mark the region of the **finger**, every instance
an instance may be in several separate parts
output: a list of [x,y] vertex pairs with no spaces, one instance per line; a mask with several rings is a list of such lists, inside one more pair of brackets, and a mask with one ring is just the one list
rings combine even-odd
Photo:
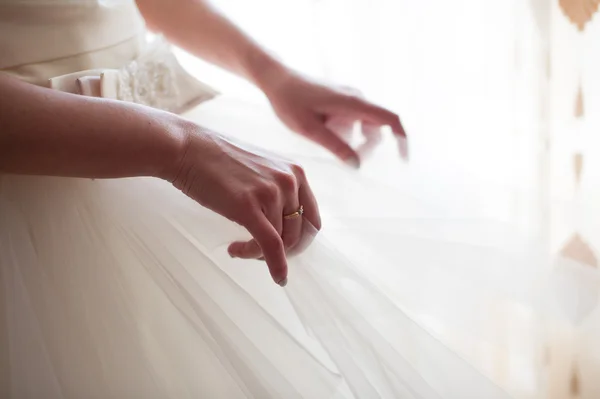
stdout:
[[[231,244],[228,249],[230,256],[245,259],[258,259],[263,256],[261,248],[257,241],[254,239],[246,241],[238,241]],[[283,223],[282,206],[283,208],[282,201],[278,198],[265,198],[264,200],[271,203],[267,209],[263,209],[264,214],[280,236],[282,235]]]
[[307,130],[305,133],[309,138],[330,151],[345,162],[357,168],[360,167],[360,160],[358,154],[350,145],[328,128],[321,121],[315,120],[309,125]]
[[361,125],[361,131],[363,135],[367,140],[376,141],[380,141],[382,137],[381,126],[368,122],[362,122]]
[[362,123],[362,131],[365,141],[358,146],[356,150],[360,155],[362,159],[366,159],[371,156],[376,148],[380,143],[382,139],[381,128],[378,126],[370,124]]
[[305,221],[311,224],[316,230],[320,230],[322,226],[321,218],[318,204],[316,199],[308,183],[305,182],[300,186],[298,194],[299,202],[303,205],[304,211],[303,217]]
[[298,198],[301,204],[303,204],[304,210],[302,228],[300,234],[300,238],[298,242],[294,247],[292,251],[288,252],[288,256],[292,256],[303,251],[311,244],[322,225],[319,209],[316,199],[308,183],[305,183],[300,186]]
[[283,206],[283,201],[277,200],[271,204],[268,208],[263,210],[263,212],[280,237],[282,235],[283,223],[283,214],[282,210]]
[[[282,234],[281,234],[286,251],[291,249],[296,245],[300,238],[302,227],[302,218],[301,205],[298,198],[299,183],[303,180],[303,170],[298,166],[293,166],[289,175],[290,179],[285,179],[286,183],[282,185],[285,200],[282,214],[283,224]],[[283,179],[280,183],[284,183]]]
[[348,108],[351,114],[362,121],[367,122],[381,126],[390,126],[394,134],[402,137],[406,137],[406,133],[398,115],[382,107],[380,107],[362,99],[357,97],[347,97],[344,105]]
[[299,195],[300,185],[305,184],[306,180],[304,170],[299,165],[291,165],[291,174],[286,174],[287,178],[281,181],[283,193],[286,199],[283,211],[283,225],[282,238],[288,255],[299,241],[301,237],[302,233],[304,205],[299,199]]
[[325,123],[326,127],[344,140],[348,140],[352,139],[354,128],[356,121],[352,119],[344,117],[328,117]]
[[317,235],[320,232],[312,226],[309,222],[305,220],[302,225],[302,231],[300,240],[292,250],[287,254],[288,258],[296,255],[303,252],[310,246]]
[[408,140],[405,138],[400,137],[398,140],[398,148],[401,155],[404,160],[408,162],[409,160],[409,153]]
[[[283,228],[282,239],[286,250],[290,250],[296,246],[300,239],[302,231],[302,227],[303,219],[302,215],[298,215],[293,217],[288,218],[284,218],[283,223]],[[283,208],[286,215],[292,214],[298,211],[300,207],[298,204],[298,195],[293,201],[294,206]]]
[[244,259],[260,259],[262,256],[262,251],[255,239],[253,239],[246,241],[237,241],[230,244],[228,248],[228,252],[231,257],[239,258]]
[[267,264],[271,275],[274,281],[284,287],[287,283],[287,274],[288,270],[286,257],[283,242],[281,237],[275,228],[262,213],[258,213],[251,222],[245,226],[256,241],[259,246]]

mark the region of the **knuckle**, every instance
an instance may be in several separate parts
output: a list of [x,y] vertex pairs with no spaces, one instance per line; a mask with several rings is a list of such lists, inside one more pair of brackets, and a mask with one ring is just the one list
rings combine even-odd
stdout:
[[293,173],[297,180],[302,180],[302,181],[306,180],[306,175],[305,171],[303,167],[297,164],[292,164],[291,167],[291,169]]
[[238,195],[238,200],[240,204],[241,205],[245,207],[250,207],[254,205],[256,201],[256,198],[255,194],[253,190],[248,189],[241,191]]
[[257,195],[264,200],[269,201],[274,201],[278,199],[279,195],[279,190],[277,185],[273,183],[265,183],[257,187]]
[[278,183],[283,190],[287,192],[292,191],[292,192],[297,190],[297,180],[295,174],[291,173],[280,173],[277,177],[277,179]]

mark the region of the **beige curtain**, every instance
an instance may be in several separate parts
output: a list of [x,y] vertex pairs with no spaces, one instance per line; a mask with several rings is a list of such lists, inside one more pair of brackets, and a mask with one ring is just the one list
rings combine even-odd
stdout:
[[550,248],[594,267],[598,266],[598,250],[600,243],[600,221],[598,214],[600,203],[600,157],[600,139],[600,48],[598,44],[600,39],[600,24],[596,17],[599,0],[557,0],[551,2],[550,15],[550,45],[548,57],[549,76],[547,156],[547,191],[548,201],[547,218]]

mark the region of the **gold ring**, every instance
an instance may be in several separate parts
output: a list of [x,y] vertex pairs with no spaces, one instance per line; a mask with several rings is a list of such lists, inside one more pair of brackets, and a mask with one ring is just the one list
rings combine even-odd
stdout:
[[300,207],[297,211],[287,215],[284,215],[284,219],[287,220],[295,219],[303,215],[304,211],[303,206],[300,206]]

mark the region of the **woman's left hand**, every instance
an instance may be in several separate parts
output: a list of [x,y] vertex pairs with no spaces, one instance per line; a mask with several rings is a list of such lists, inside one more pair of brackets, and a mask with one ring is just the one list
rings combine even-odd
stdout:
[[389,126],[397,137],[404,139],[406,135],[398,115],[386,109],[373,104],[369,102],[351,90],[345,89],[337,89],[311,80],[298,74],[289,71],[285,71],[277,76],[277,81],[269,86],[265,92],[279,118],[292,130],[321,145],[346,162],[357,167],[360,165],[359,154],[341,136],[332,131],[328,122],[339,120],[360,121],[370,128],[374,127]]

